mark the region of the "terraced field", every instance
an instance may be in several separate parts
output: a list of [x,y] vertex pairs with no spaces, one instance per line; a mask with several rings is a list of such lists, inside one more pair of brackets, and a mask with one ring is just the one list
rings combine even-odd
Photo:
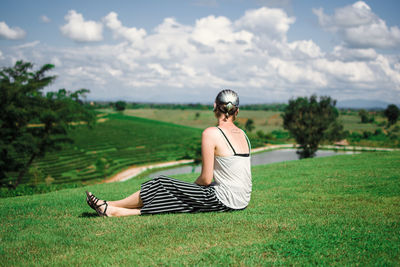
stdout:
[[152,162],[163,162],[185,158],[189,144],[195,140],[199,140],[201,135],[201,129],[194,128],[141,118],[126,116],[119,114],[109,114],[106,121],[98,124],[92,129],[82,126],[77,127],[68,134],[74,140],[74,144],[64,146],[63,150],[49,153],[42,159],[37,161],[32,165],[37,172],[26,175],[23,182],[26,183],[46,181],[56,183],[86,182],[91,180],[102,179],[133,165],[140,165]]

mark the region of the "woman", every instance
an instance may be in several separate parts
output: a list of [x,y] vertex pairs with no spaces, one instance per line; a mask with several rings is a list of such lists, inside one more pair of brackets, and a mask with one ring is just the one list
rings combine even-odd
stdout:
[[202,170],[200,175],[193,184],[164,176],[160,176],[142,184],[140,190],[124,199],[116,201],[104,201],[97,198],[92,194],[86,191],[88,204],[101,216],[121,216],[151,214],[175,212],[192,212],[225,211],[240,210],[246,208],[249,202],[252,188],[250,163],[250,143],[245,133],[233,124],[238,113],[239,100],[238,96],[234,91],[227,89],[222,91],[217,95],[214,105],[214,112],[218,122],[218,126],[205,129],[202,134]]

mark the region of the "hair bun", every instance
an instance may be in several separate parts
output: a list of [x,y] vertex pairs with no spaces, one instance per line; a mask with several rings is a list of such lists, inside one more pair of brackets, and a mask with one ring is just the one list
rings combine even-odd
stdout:
[[218,110],[220,112],[225,115],[227,119],[230,115],[234,115],[237,110],[238,110],[239,100],[237,93],[232,90],[228,89],[225,89],[220,92],[219,93],[216,98],[215,103],[216,106],[214,111]]

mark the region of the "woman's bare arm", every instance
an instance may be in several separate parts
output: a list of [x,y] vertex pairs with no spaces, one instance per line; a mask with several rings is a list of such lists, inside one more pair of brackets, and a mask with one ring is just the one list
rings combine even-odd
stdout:
[[212,136],[215,135],[215,130],[214,126],[209,128],[205,129],[202,134],[202,142],[201,146],[202,150],[202,168],[201,175],[197,178],[198,179],[194,182],[199,185],[210,185],[212,181],[213,177],[214,160],[215,146],[215,138]]

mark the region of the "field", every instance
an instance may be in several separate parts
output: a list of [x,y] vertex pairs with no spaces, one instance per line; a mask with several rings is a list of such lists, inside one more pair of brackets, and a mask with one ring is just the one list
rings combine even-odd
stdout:
[[[130,116],[134,116],[157,120],[179,124],[203,129],[216,123],[216,120],[211,110],[179,110],[149,109],[129,109],[124,111],[124,114]],[[283,130],[282,123],[281,112],[277,111],[266,111],[260,110],[256,111],[250,110],[240,110],[238,118],[238,122],[243,126],[248,119],[253,119],[255,128],[253,132],[260,130],[266,133],[276,130]],[[343,124],[345,130],[361,133],[364,131],[368,131],[373,132],[380,127],[375,123],[361,123],[357,112],[352,112],[340,115],[339,119]],[[375,119],[378,123],[385,122],[385,118],[376,115]],[[99,110],[106,113],[113,111],[109,109]],[[400,125],[399,121],[396,125]],[[198,118],[196,115],[198,113]]]
[[[134,116],[157,120],[204,129],[204,128],[216,125],[217,121],[212,110],[175,110],[153,109],[129,109],[124,111],[124,115]],[[254,131],[261,130],[265,132],[282,129],[282,120],[279,112],[271,111],[249,111],[245,110],[240,112],[237,120],[243,126],[249,118],[253,119],[255,127],[256,127]],[[105,112],[109,112],[111,110],[104,110]],[[196,115],[198,113],[198,118]]]
[[[212,110],[183,110],[161,109],[137,109],[125,110],[123,114],[115,112],[109,109],[103,109],[101,121],[92,130],[82,125],[70,131],[69,135],[75,142],[71,145],[65,145],[61,151],[49,152],[45,158],[36,160],[22,182],[24,184],[36,186],[20,187],[16,192],[0,188],[0,197],[15,195],[30,194],[36,192],[45,192],[67,187],[74,187],[91,182],[92,183],[109,177],[131,166],[151,163],[171,161],[186,158],[191,158],[196,145],[199,145],[201,131],[205,128],[217,124]],[[279,112],[269,111],[254,111],[242,110],[240,114],[238,120],[242,127],[248,119],[253,119],[256,128],[249,135],[253,147],[261,146],[267,142],[284,143],[293,141],[287,140],[288,134],[282,131],[282,120]],[[360,124],[358,115],[354,113],[340,116],[346,130],[353,132],[374,131],[379,128],[376,123]],[[359,140],[355,145],[394,147],[399,145],[399,140],[394,141],[383,136],[383,140]],[[283,134],[281,139],[260,138],[254,133],[259,130],[267,133],[277,129]],[[384,119],[376,116],[378,123]],[[4,179],[3,184],[8,183]]]
[[102,118],[103,122],[97,124],[92,130],[82,125],[70,131],[69,135],[75,142],[71,145],[65,145],[62,150],[48,153],[45,158],[37,160],[33,165],[31,172],[27,174],[23,182],[36,184],[45,182],[54,184],[80,182],[103,179],[132,165],[139,165],[156,162],[162,162],[180,159],[186,157],[189,145],[195,140],[200,140],[201,130],[194,128],[140,118],[130,117],[118,114],[110,114]]
[[[95,265],[100,266],[118,265],[139,266],[159,265],[236,266],[294,265],[325,265],[398,266],[400,262],[400,178],[398,170],[400,161],[400,152],[370,153],[303,160],[253,167],[253,190],[251,203],[245,211],[226,213],[179,214],[115,218],[100,218],[86,205],[84,190],[88,189],[99,196],[110,200],[124,197],[136,190],[145,179],[133,179],[122,183],[100,184],[77,189],[68,189],[46,194],[0,199],[1,228],[0,233],[0,259],[3,266]],[[196,175],[183,175],[180,179],[193,181]]]

